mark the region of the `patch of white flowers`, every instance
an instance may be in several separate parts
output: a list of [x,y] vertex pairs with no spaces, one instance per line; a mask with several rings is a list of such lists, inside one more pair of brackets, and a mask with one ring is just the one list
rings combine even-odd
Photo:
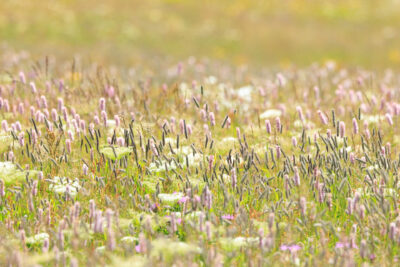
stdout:
[[5,161],[7,162],[0,162],[0,174],[5,176],[11,174],[17,169],[15,164],[11,163],[13,162]]
[[158,194],[158,198],[159,198],[161,202],[166,204],[173,205],[177,203],[183,196],[184,198],[184,194],[180,192],[176,192],[171,194],[163,193]]
[[42,245],[46,239],[49,239],[49,234],[45,233],[40,233],[33,236],[27,238],[26,240],[26,244],[31,245]]
[[74,197],[77,193],[81,187],[79,184],[79,179],[71,180],[65,177],[55,177],[49,181],[52,183],[49,187],[49,189],[58,194],[65,194],[67,191],[71,197]]
[[238,89],[237,89],[236,93],[238,97],[248,102],[251,102],[252,98],[252,92],[254,91],[254,87],[250,85],[246,85],[248,86],[244,86]]
[[162,254],[167,257],[176,255],[180,255],[195,254],[201,253],[201,249],[197,246],[196,245],[183,242],[169,240],[157,239],[159,240],[155,240],[151,243],[152,247],[151,255],[154,256],[158,256]]
[[270,109],[265,111],[261,114],[260,115],[260,119],[267,119],[279,117],[282,115],[282,111],[277,109]]
[[[182,159],[180,162],[181,166],[185,168],[187,159],[189,166],[198,166],[203,159],[203,155],[199,153],[194,154],[192,148],[188,146],[180,146],[179,149],[175,150],[175,154],[176,152]],[[149,166],[149,170],[152,172],[159,172],[166,171],[166,169],[170,170],[175,169],[178,167],[175,161],[173,159],[169,162],[165,160],[162,160],[158,162],[152,162]],[[171,143],[172,146],[172,140],[170,139],[165,141],[167,142],[167,141]],[[171,152],[168,156],[172,156]]]
[[243,247],[248,247],[255,246],[258,244],[259,240],[259,238],[255,237],[246,237],[238,236],[240,237],[232,238],[224,238],[220,240],[222,246],[227,250],[234,250],[239,249]]

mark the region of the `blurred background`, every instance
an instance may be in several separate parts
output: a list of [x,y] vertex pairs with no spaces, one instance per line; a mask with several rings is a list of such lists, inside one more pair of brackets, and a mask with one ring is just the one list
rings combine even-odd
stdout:
[[0,0],[0,48],[4,50],[27,51],[34,59],[49,55],[68,58],[79,55],[104,63],[127,64],[143,59],[166,58],[173,60],[180,60],[191,56],[212,58],[237,64],[268,65],[278,65],[295,64],[299,66],[331,60],[348,65],[359,65],[371,68],[397,67],[400,63],[400,0],[339,0],[331,1],[309,0],[199,0],[195,1],[183,0],[55,0],[51,1],[39,0],[20,1],[16,0]]

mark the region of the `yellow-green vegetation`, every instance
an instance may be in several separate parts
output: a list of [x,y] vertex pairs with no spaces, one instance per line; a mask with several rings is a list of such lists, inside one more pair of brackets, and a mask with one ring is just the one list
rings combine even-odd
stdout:
[[[398,183],[399,152],[397,146],[399,137],[397,125],[400,109],[397,73],[391,70],[379,72],[341,68],[334,62],[302,68],[288,68],[277,71],[266,69],[258,72],[191,58],[174,65],[164,64],[150,74],[135,72],[126,73],[124,68],[83,67],[83,62],[75,60],[61,64],[48,61],[44,58],[31,67],[28,59],[20,59],[7,71],[1,83],[0,114],[1,118],[2,154],[0,165],[0,193],[1,225],[0,262],[5,265],[128,265],[133,259],[138,266],[188,265],[193,264],[211,266],[256,264],[267,265],[352,264],[396,264],[399,240]],[[7,52],[5,58],[13,57],[12,52]]]
[[398,71],[400,59],[400,1],[351,0],[325,1],[308,0],[236,1],[129,0],[97,1],[91,0],[29,1],[1,0],[0,8],[0,266],[395,266],[400,260],[399,166],[400,75]]
[[400,62],[400,3],[395,0],[339,0],[335,1],[303,0],[271,0],[267,1],[247,0],[192,1],[174,0],[108,0],[69,0],[49,1],[45,0],[29,1],[2,0],[0,4],[0,38],[8,48],[30,51],[36,59],[46,55],[56,55],[69,59],[74,55],[85,55],[86,59],[115,64],[129,64],[143,60],[155,60],[160,57],[185,58],[191,56],[221,59],[236,63],[250,63],[259,65],[272,64],[280,64],[285,65],[293,63],[304,65],[317,61],[333,59],[343,63],[359,64],[373,68],[380,67],[397,66]]

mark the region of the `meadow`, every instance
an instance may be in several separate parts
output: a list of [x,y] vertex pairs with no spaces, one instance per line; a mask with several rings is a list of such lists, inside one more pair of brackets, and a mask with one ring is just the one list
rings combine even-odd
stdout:
[[395,266],[399,265],[400,237],[399,197],[400,137],[397,125],[400,119],[400,82],[398,70],[400,37],[395,29],[400,22],[397,1],[327,1],[231,1],[145,1],[44,1],[30,2],[0,1],[0,35],[2,39],[0,67],[0,266]]

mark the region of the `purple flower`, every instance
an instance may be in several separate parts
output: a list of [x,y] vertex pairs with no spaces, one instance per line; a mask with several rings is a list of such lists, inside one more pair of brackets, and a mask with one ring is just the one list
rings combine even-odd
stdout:
[[373,252],[369,257],[369,258],[371,261],[375,260],[376,256]]
[[187,196],[185,196],[183,197],[177,201],[179,202],[177,203],[181,204],[187,202],[190,198]]
[[[178,224],[182,224],[182,220],[183,222],[182,218],[175,218],[175,222]],[[168,219],[171,220],[171,216],[167,215],[164,217]]]
[[298,245],[293,245],[289,247],[290,252],[292,252],[292,253],[300,250],[302,248]]
[[343,247],[348,246],[348,244],[345,244],[341,242],[337,242],[335,245],[335,248],[345,248]]
[[355,244],[351,244],[348,242],[338,242],[335,244],[335,248],[358,248],[358,246],[354,243]]
[[285,251],[289,249],[289,246],[285,245],[281,245],[280,248],[280,250]]
[[292,244],[294,245],[282,245],[280,246],[280,250],[284,251],[289,250],[291,253],[296,252],[301,249],[301,246],[300,246],[296,244]]
[[228,215],[222,215],[221,218],[227,220],[234,220],[234,215],[226,214]]

